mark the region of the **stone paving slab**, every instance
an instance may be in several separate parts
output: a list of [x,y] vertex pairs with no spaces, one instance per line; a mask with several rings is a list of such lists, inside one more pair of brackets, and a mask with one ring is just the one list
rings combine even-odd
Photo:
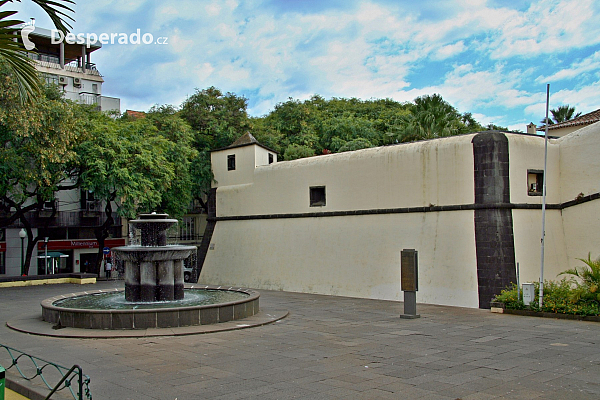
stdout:
[[[593,322],[547,319],[493,313],[483,310],[418,304],[419,319],[400,319],[404,304],[395,302],[261,290],[261,309],[290,311],[286,318],[270,324],[252,328],[195,335],[100,339],[89,340],[28,335],[9,329],[5,322],[30,318],[41,311],[39,304],[43,299],[73,290],[73,284],[0,289],[0,343],[66,366],[78,364],[91,379],[90,388],[95,399],[427,399],[469,400],[492,399],[600,399],[600,324]],[[97,282],[93,288],[110,288],[123,282]],[[0,365],[6,356],[0,353]]]

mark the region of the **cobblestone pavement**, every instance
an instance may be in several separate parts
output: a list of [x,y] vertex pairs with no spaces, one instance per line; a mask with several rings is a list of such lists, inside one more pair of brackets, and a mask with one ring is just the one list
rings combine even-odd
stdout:
[[[34,336],[13,331],[5,326],[6,321],[29,314],[41,314],[40,300],[62,293],[81,291],[81,285],[47,285],[42,287],[0,288],[0,343],[65,366],[79,364],[91,379],[91,389],[94,399],[455,399],[600,399],[600,323],[493,314],[486,310],[426,305],[418,305],[419,319],[401,319],[403,304],[395,302],[261,290],[261,306],[291,312],[287,318],[269,325],[242,330],[176,337],[159,337],[128,339],[71,339]],[[112,281],[92,285],[94,289],[118,286],[124,283]],[[0,353],[0,363],[5,363],[6,355]]]

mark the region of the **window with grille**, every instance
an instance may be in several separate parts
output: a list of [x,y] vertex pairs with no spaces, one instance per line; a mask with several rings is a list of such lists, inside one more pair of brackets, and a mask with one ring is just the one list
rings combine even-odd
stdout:
[[194,218],[192,217],[184,217],[181,222],[180,225],[180,240],[194,240],[195,236],[195,225]]
[[236,155],[228,155],[227,160],[228,171],[234,170],[236,169],[235,156]]

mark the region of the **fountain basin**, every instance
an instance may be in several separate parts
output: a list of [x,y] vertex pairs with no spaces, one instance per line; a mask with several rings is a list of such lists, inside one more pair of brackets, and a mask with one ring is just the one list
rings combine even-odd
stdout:
[[205,325],[238,320],[252,316],[259,312],[259,293],[249,289],[218,286],[194,285],[185,289],[188,290],[224,291],[241,293],[243,298],[238,300],[206,305],[178,306],[174,305],[163,308],[143,308],[143,304],[134,309],[91,309],[68,307],[62,307],[54,304],[65,299],[80,298],[96,295],[102,293],[122,293],[124,289],[90,291],[52,297],[42,301],[42,319],[59,327],[69,327],[87,329],[125,330],[130,329],[166,328]]

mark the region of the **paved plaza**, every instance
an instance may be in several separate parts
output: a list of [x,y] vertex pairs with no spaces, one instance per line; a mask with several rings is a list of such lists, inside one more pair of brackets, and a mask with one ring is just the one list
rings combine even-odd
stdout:
[[[65,366],[78,364],[91,379],[90,387],[94,399],[361,399],[569,399],[600,399],[600,323],[493,314],[486,310],[426,305],[418,305],[419,319],[401,319],[403,303],[261,290],[261,310],[290,311],[286,318],[268,325],[238,330],[182,336],[98,339],[53,338],[20,333],[5,327],[7,321],[41,314],[40,300],[59,294],[122,286],[124,282],[112,281],[83,286],[69,284],[14,288],[0,288],[0,343]],[[0,354],[0,363],[6,363],[6,354]]]

